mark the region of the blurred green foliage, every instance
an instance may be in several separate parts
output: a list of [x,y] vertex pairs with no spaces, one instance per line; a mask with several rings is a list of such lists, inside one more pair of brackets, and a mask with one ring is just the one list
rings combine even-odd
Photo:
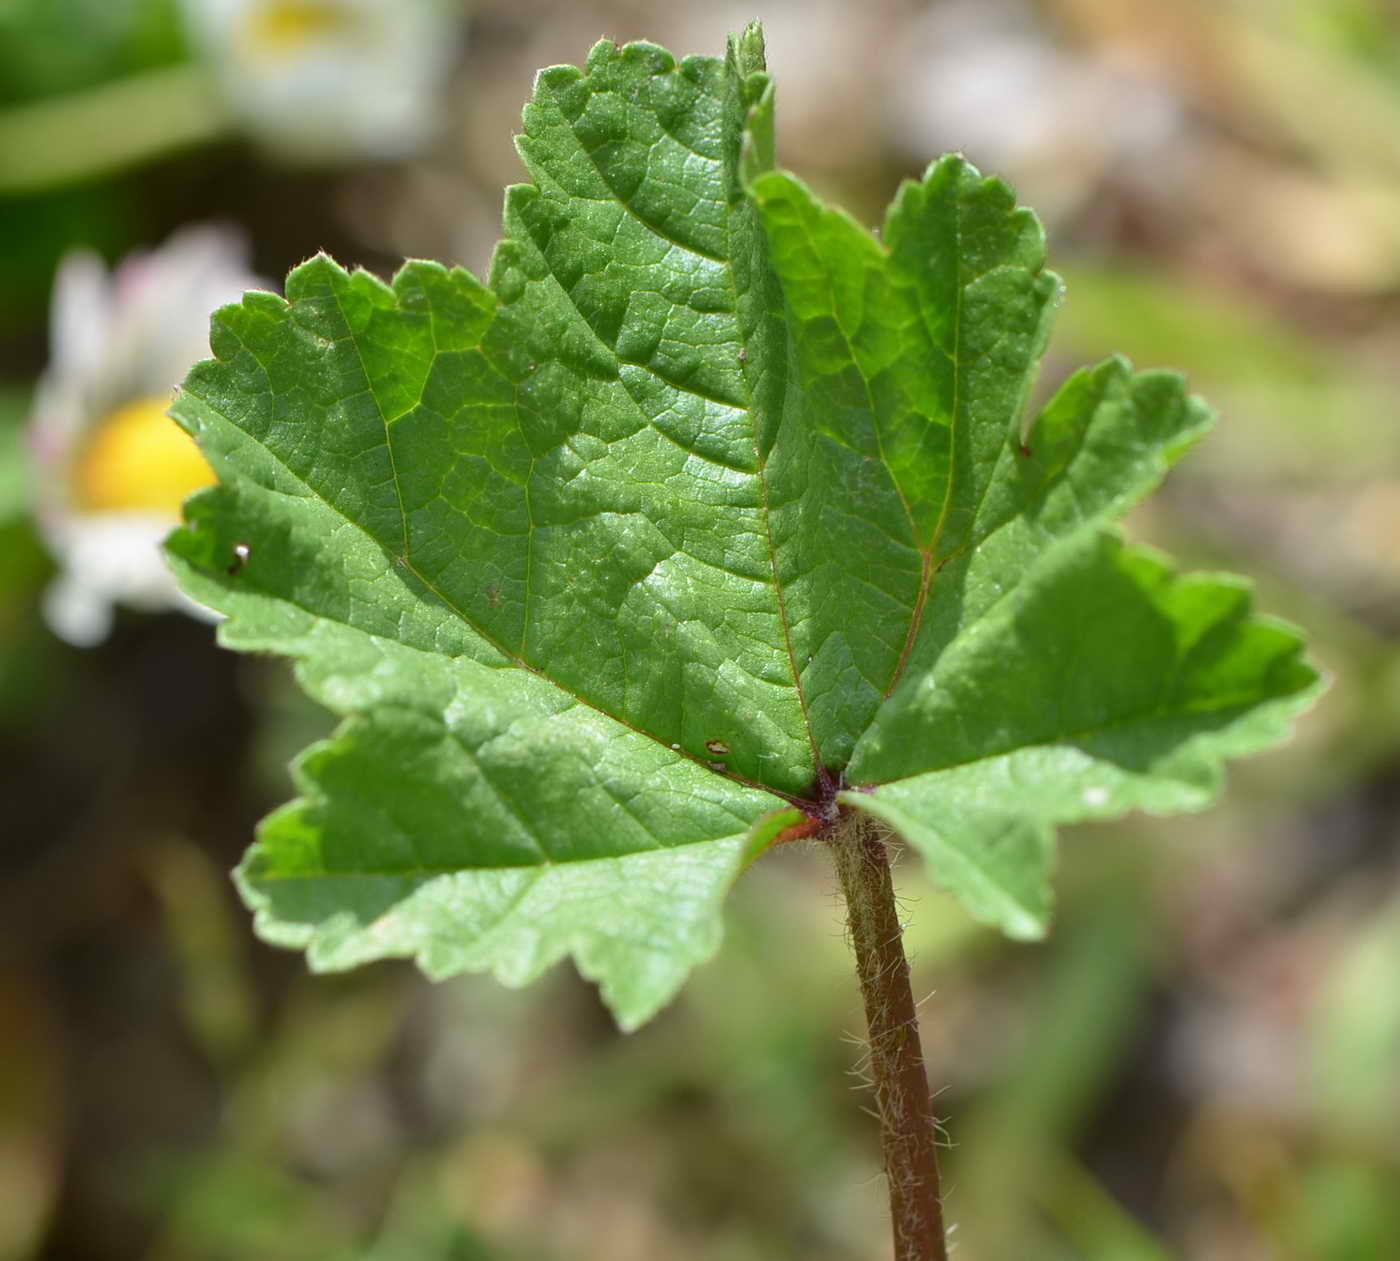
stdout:
[[185,44],[178,20],[176,0],[9,0],[0,10],[0,106],[71,92],[145,70],[176,63],[185,56]]

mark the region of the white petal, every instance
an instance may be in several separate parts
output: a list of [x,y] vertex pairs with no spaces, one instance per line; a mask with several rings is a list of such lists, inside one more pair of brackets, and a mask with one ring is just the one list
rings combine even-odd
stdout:
[[175,523],[157,514],[113,513],[70,517],[53,533],[54,551],[63,571],[44,595],[44,614],[54,632],[77,646],[89,646],[102,640],[110,630],[113,607],[118,604],[149,612],[177,610],[206,620],[218,620],[218,614],[191,600],[180,591],[159,547]]
[[109,634],[113,619],[112,604],[98,593],[66,573],[53,580],[46,589],[42,601],[43,615],[51,630],[62,639],[77,647],[91,647],[103,641]]
[[100,257],[90,249],[69,251],[62,259],[55,274],[50,319],[50,357],[53,368],[62,373],[83,373],[91,371],[101,360],[109,334],[113,299],[106,269]]

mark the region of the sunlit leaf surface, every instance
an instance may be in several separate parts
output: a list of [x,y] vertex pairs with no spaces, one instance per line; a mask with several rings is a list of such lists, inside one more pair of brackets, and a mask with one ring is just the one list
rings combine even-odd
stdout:
[[346,721],[298,765],[301,798],[268,818],[239,875],[263,936],[330,968],[410,954],[433,976],[487,969],[516,984],[571,954],[627,1028],[647,1020],[718,945],[723,896],[747,863],[775,841],[856,807],[887,821],[973,913],[1022,938],[1045,931],[1054,824],[1078,818],[1202,807],[1218,789],[1221,758],[1275,743],[1316,686],[1290,630],[1253,617],[1238,581],[1173,575],[1158,557],[1124,546],[1111,525],[1210,424],[1177,377],[1112,361],[1070,377],[1032,425],[1023,413],[1059,294],[1036,219],[1004,187],[951,156],[902,189],[875,235],[772,166],[772,92],[754,28],[721,61],[601,42],[583,70],[558,66],[540,74],[518,146],[533,182],[510,189],[490,283],[428,262],[407,263],[390,286],[317,257],[288,276],[286,300],[257,293],[215,315],[212,360],[194,369],[174,410],[216,468],[221,485],[196,497],[168,550],[189,594],[230,615],[220,634],[228,647],[293,656],[304,687]]

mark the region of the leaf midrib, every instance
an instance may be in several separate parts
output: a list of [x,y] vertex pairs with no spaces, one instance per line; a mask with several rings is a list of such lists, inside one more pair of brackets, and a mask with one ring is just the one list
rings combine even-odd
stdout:
[[[791,676],[811,754],[814,777],[820,782],[827,774],[813,727],[801,671],[798,667],[773,535],[769,490],[766,475],[766,457],[761,445],[752,389],[747,370],[741,368],[740,377],[743,388],[743,408],[748,418],[755,459],[753,473],[757,479],[760,495],[759,512],[764,524],[764,542],[768,557],[778,615]],[[581,141],[574,122],[560,109],[560,113],[601,182],[613,195],[617,203],[645,229],[674,247],[714,263],[722,268],[731,299],[731,314],[737,344],[747,351],[749,345],[742,337],[739,295],[734,270],[733,224],[736,212],[733,204],[725,201],[724,221],[727,257],[720,259],[705,251],[677,240],[645,219],[615,189],[590,149]],[[551,267],[551,274],[574,308],[602,345],[608,346],[591,326]],[[785,793],[778,794],[794,804],[800,804],[804,799]],[[756,216],[759,211],[746,193],[743,201]],[[632,364],[669,384],[645,364]],[[696,151],[673,136],[677,143],[691,153]],[[740,173],[735,170],[734,175],[743,186]],[[708,161],[713,161],[704,155],[696,154]],[[615,348],[607,347],[615,357]],[[590,72],[585,72],[583,78],[591,77]],[[672,135],[663,125],[664,134]]]

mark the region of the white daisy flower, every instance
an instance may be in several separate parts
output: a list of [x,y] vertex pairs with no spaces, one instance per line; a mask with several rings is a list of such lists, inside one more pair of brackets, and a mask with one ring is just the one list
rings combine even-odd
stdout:
[[186,24],[235,115],[269,149],[285,159],[302,162],[399,158],[419,148],[435,128],[442,87],[455,59],[463,30],[462,5],[439,0],[180,0]]
[[36,480],[36,513],[39,527],[61,571],[44,596],[45,617],[56,634],[81,647],[101,642],[110,629],[115,603],[150,611],[173,608],[213,616],[180,593],[159,552],[159,543],[178,521],[183,498],[215,480],[193,441],[166,415],[175,388],[196,361],[208,356],[209,316],[216,307],[238,299],[245,290],[270,287],[248,270],[244,245],[232,233],[207,227],[180,231],[158,250],[128,257],[112,275],[94,253],[76,252],[65,257],[56,276],[51,319],[51,361],[36,391],[30,429]]

